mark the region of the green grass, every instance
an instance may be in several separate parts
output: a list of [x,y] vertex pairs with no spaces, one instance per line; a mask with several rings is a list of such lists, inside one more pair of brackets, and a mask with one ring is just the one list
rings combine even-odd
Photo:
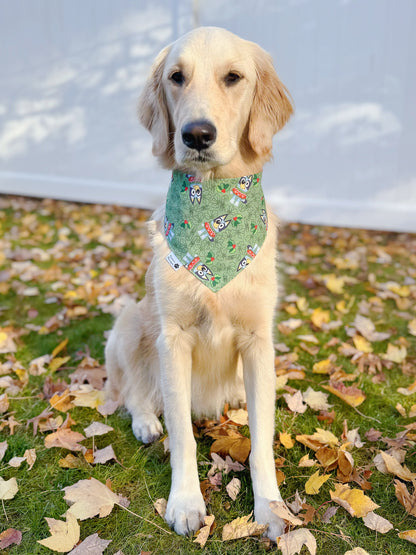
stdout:
[[[22,543],[3,551],[12,555],[49,553],[36,541],[49,536],[45,517],[61,519],[67,508],[62,489],[88,477],[111,481],[113,490],[130,499],[130,513],[116,506],[108,517],[81,521],[81,539],[98,531],[100,538],[113,540],[105,552],[132,555],[146,550],[156,554],[176,553],[243,554],[265,553],[267,546],[258,537],[225,542],[221,540],[223,525],[251,512],[253,503],[249,470],[224,476],[221,491],[213,493],[207,510],[215,515],[217,527],[204,548],[171,532],[152,507],[155,500],[169,495],[170,466],[161,441],[146,447],[136,441],[131,431],[129,414],[123,409],[104,419],[95,409],[78,407],[69,411],[75,422],[71,429],[82,432],[94,419],[109,424],[115,430],[94,440],[97,448],[111,444],[121,465],[115,461],[93,466],[84,460],[77,469],[60,468],[59,461],[69,453],[63,449],[44,447],[44,433],[33,434],[26,422],[49,406],[42,393],[46,379],[67,381],[85,353],[104,364],[105,332],[112,328],[113,316],[103,311],[112,303],[105,300],[124,294],[139,298],[144,294],[144,274],[151,256],[145,239],[145,221],[149,213],[134,209],[6,197],[0,198],[0,328],[16,334],[17,352],[0,354],[0,363],[16,359],[27,370],[31,359],[50,353],[66,337],[69,341],[64,354],[71,357],[65,367],[55,372],[28,376],[28,383],[14,396],[10,394],[10,409],[0,417],[0,426],[11,414],[20,424],[11,436],[7,427],[0,431],[1,441],[8,440],[8,449],[0,465],[0,475],[6,480],[16,477],[19,488],[17,495],[0,506],[0,531],[13,527],[24,533]],[[396,392],[414,381],[416,373],[416,338],[409,333],[408,320],[415,317],[416,286],[412,282],[416,277],[416,236],[292,224],[282,227],[280,241],[281,304],[275,324],[292,317],[302,319],[302,326],[288,335],[280,334],[277,339],[298,355],[297,363],[305,369],[305,379],[287,382],[295,390],[305,391],[309,386],[322,391],[329,377],[312,373],[314,363],[336,354],[336,365],[358,376],[355,383],[368,397],[356,410],[330,393],[329,398],[336,415],[332,423],[317,420],[319,413],[309,409],[303,414],[293,415],[279,390],[276,405],[276,428],[295,435],[312,433],[319,427],[330,430],[340,439],[345,420],[349,429],[359,428],[362,440],[371,427],[381,431],[383,436],[393,438],[413,419],[401,417],[395,407],[400,402],[408,411],[416,400]],[[285,480],[281,487],[284,499],[291,500],[297,490],[317,511],[317,517],[308,525],[317,540],[319,554],[341,554],[358,545],[372,555],[416,553],[416,546],[397,537],[398,531],[416,528],[415,518],[408,515],[394,494],[394,476],[380,473],[373,464],[374,455],[389,448],[380,440],[351,451],[359,471],[369,470],[372,489],[366,494],[381,507],[375,512],[391,521],[395,528],[385,535],[371,531],[340,507],[328,525],[319,519],[331,504],[329,493],[337,482],[335,470],[316,496],[304,494],[305,483],[317,468],[298,468],[299,459],[306,454],[313,458],[314,452],[298,442],[289,451],[276,441],[276,456],[283,457]],[[339,345],[325,346],[333,337],[353,345],[347,332],[357,313],[365,311],[379,330],[391,333],[390,340],[372,343],[375,355],[386,352],[387,344],[407,344],[407,358],[403,364],[390,363],[374,374],[357,372],[357,364],[338,352]],[[330,311],[331,320],[342,319],[341,327],[327,332],[312,327],[310,311],[318,307]],[[319,277],[327,274],[356,278],[356,283],[346,284],[341,295],[330,292]],[[197,439],[200,480],[205,478],[209,468],[211,438]],[[390,281],[410,285],[409,296],[385,298],[378,284]],[[30,472],[25,462],[19,469],[8,466],[9,459],[35,447],[38,459]],[[344,258],[351,250],[362,254],[356,269],[338,269],[335,264],[336,257]],[[312,355],[301,348],[298,335],[313,334],[318,340],[319,351]],[[235,474],[243,483],[236,501],[229,500],[224,487]],[[416,473],[415,446],[412,442],[406,446],[406,465]],[[294,313],[295,302],[286,296],[295,294],[308,300],[308,310]],[[49,333],[43,326],[56,315],[60,318]],[[345,315],[336,308],[341,299],[351,308]],[[86,307],[86,313],[76,317],[71,311],[77,307]],[[25,296],[25,288],[39,288],[36,296]],[[389,255],[390,262],[380,262],[380,257]],[[91,448],[92,439],[82,443]],[[44,302],[54,296],[54,303]],[[9,373],[18,382],[17,374]]]

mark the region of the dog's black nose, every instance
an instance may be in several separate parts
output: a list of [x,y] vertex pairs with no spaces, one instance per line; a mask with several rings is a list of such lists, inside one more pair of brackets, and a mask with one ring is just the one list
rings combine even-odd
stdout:
[[181,130],[183,143],[188,147],[200,151],[208,148],[215,142],[217,133],[215,126],[206,120],[197,120],[184,125]]

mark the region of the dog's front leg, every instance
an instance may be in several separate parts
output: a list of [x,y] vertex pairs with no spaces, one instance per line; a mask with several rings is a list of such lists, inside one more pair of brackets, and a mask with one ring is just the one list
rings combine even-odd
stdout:
[[252,333],[242,352],[243,367],[251,440],[250,469],[254,495],[254,512],[256,521],[263,524],[270,524],[266,534],[273,541],[284,532],[285,522],[272,512],[269,505],[270,501],[283,501],[277,484],[273,450],[276,380],[274,366],[274,351],[272,338]]
[[186,535],[198,530],[203,523],[206,510],[199,483],[196,456],[196,445],[192,430],[191,413],[191,382],[192,360],[192,340],[181,328],[174,326],[174,329],[164,330],[158,340],[158,348],[161,365],[161,386],[164,404],[164,417],[169,436],[169,446],[171,454],[172,480],[165,518],[168,523],[179,534]]

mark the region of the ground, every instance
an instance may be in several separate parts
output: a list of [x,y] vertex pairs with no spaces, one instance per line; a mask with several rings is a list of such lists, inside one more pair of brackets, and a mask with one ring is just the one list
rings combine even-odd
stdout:
[[[150,259],[145,223],[150,213],[136,209],[0,196],[0,469],[0,545],[10,554],[51,552],[37,541],[50,537],[46,517],[61,520],[68,509],[66,488],[92,476],[120,496],[105,516],[76,517],[80,541],[96,533],[104,540],[111,540],[104,553],[223,553],[248,554],[276,550],[260,537],[224,540],[224,525],[251,512],[253,503],[247,461],[250,445],[244,410],[236,413],[226,406],[221,422],[195,422],[201,485],[215,524],[204,547],[172,533],[154,507],[155,500],[168,497],[170,480],[169,456],[164,440],[147,447],[134,440],[126,410],[103,405],[105,336],[125,296],[140,298],[144,293],[144,275]],[[414,554],[416,546],[397,534],[416,529],[415,463],[416,369],[416,235],[301,225],[286,223],[281,226],[279,243],[280,305],[276,320],[276,469],[283,497],[301,522],[293,521],[289,530],[309,530],[316,540],[318,554],[342,554],[359,546],[371,554]],[[66,529],[67,553],[78,542],[77,531],[70,539]],[[220,463],[228,454],[244,467]],[[391,523],[376,519],[376,524],[367,523],[373,512]],[[85,431],[92,422],[109,425],[112,429],[99,427]]]

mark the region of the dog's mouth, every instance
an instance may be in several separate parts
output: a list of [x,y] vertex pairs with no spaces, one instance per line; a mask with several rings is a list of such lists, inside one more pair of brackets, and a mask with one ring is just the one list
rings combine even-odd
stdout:
[[183,162],[187,164],[191,164],[195,165],[199,167],[204,166],[205,168],[208,164],[210,166],[217,165],[218,163],[215,156],[212,152],[204,150],[204,151],[197,152],[193,150],[189,150],[184,157]]

